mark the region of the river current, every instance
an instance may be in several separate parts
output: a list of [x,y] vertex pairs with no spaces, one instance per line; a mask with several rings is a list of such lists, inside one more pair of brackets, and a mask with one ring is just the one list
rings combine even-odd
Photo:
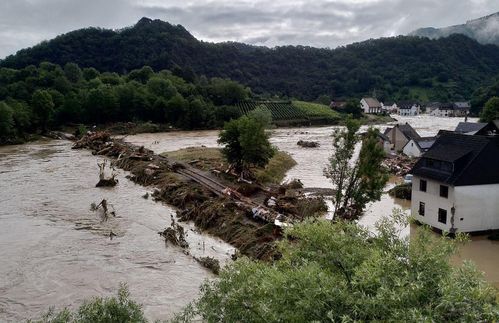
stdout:
[[[121,282],[126,282],[134,299],[143,304],[148,319],[167,319],[198,295],[199,287],[204,280],[213,278],[212,274],[179,249],[166,245],[158,233],[169,225],[175,209],[142,197],[149,190],[126,179],[127,173],[117,170],[119,183],[114,189],[95,188],[98,178],[97,162],[103,160],[83,150],[72,150],[69,141],[45,140],[17,146],[0,147],[0,322],[15,322],[38,316],[53,305],[59,309],[65,306],[76,307],[85,299],[96,296],[109,296],[115,294]],[[287,179],[300,178],[307,187],[332,187],[322,173],[331,152],[331,133],[337,127],[312,127],[305,128],[275,129],[271,137],[272,143],[282,150],[289,152],[298,163],[287,175]],[[127,141],[147,147],[159,153],[194,146],[216,147],[218,131],[194,131],[134,135],[126,137]],[[482,237],[473,237],[472,241],[463,247],[453,261],[472,259],[490,282],[499,287],[499,244]],[[182,224],[187,230],[191,253],[198,256],[212,256],[224,262],[235,251],[231,246],[214,237],[198,233],[192,224]],[[423,136],[434,135],[441,129],[453,130],[461,119],[420,117],[398,117],[400,122],[409,122]],[[369,227],[382,217],[390,214],[394,206],[406,211],[411,203],[394,199],[385,194],[381,200],[370,205],[360,223]],[[91,203],[97,204],[104,198],[111,204],[117,216],[104,220],[100,213],[90,210]],[[299,139],[317,141],[322,145],[316,149],[305,149],[295,145]],[[404,229],[404,235],[408,236],[419,228],[412,225]],[[396,184],[400,178],[392,178],[386,189]],[[110,239],[111,231],[117,236]],[[379,126],[383,130],[387,125]]]

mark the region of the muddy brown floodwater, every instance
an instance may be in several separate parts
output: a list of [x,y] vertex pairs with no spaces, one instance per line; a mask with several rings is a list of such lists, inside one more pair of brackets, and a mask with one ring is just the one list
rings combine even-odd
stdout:
[[[52,306],[59,308],[66,306],[76,307],[85,299],[96,296],[109,296],[115,294],[121,282],[126,282],[134,299],[143,304],[146,315],[150,320],[167,319],[198,295],[199,287],[205,279],[213,278],[212,274],[176,247],[166,246],[163,240],[157,233],[170,225],[170,215],[176,213],[172,208],[141,197],[147,192],[146,188],[135,184],[125,178],[125,172],[118,171],[119,184],[114,188],[95,188],[98,178],[97,162],[102,160],[83,150],[72,150],[69,141],[40,141],[18,146],[0,147],[0,322],[17,322],[38,316]],[[192,253],[198,256],[213,256],[225,262],[234,249],[219,239],[196,233],[192,225],[182,224],[187,230]],[[104,197],[114,208],[117,215],[104,222],[99,213],[90,210],[91,202],[99,203]],[[110,240],[109,235],[111,231],[118,236]]]
[[[337,126],[327,127],[281,128],[272,131],[271,142],[280,149],[291,154],[298,164],[288,172],[285,180],[300,178],[306,187],[314,187],[333,188],[328,179],[323,176],[323,170],[327,163],[332,150],[331,135]],[[218,131],[190,131],[188,132],[177,132],[146,134],[141,134],[127,137],[126,140],[138,145],[142,145],[159,153],[195,146],[218,147],[217,141]],[[460,254],[454,259],[456,263],[469,258],[474,261],[480,270],[484,271],[486,278],[499,287],[499,261],[499,242],[493,242],[480,235],[479,237],[472,237],[472,241],[461,248]],[[440,130],[454,130],[456,126],[464,118],[442,118],[423,115],[414,117],[393,116],[401,123],[409,122],[421,136],[433,136]],[[398,208],[408,214],[410,207],[410,201],[395,199],[385,193],[380,201],[369,204],[359,223],[373,229],[376,222],[383,217],[391,214],[394,208]],[[295,143],[299,140],[320,142],[320,148],[302,148]],[[392,177],[386,187],[385,192],[403,180],[397,177]],[[401,229],[401,235],[408,236],[417,229],[412,225]],[[383,131],[387,126],[391,126],[395,123],[375,126]],[[470,117],[469,122],[475,122],[478,120]]]

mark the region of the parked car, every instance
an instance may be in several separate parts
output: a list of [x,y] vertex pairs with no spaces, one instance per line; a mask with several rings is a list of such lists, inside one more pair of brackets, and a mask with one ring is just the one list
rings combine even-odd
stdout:
[[409,184],[413,183],[412,182],[413,176],[412,174],[408,174],[404,176],[404,183]]

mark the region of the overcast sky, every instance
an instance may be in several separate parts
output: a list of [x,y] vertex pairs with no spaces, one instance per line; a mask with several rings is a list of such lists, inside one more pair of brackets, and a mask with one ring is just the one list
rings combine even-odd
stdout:
[[142,17],[157,18],[175,24],[181,24],[199,39],[216,42],[229,40],[268,46],[297,44],[331,48],[366,39],[405,34],[417,28],[430,26],[439,27],[463,23],[467,20],[479,17],[499,11],[499,0],[296,0],[199,0],[195,1],[187,0],[0,0],[0,59],[19,50],[52,38],[59,34],[83,27],[94,26],[109,28],[120,28],[134,24]]

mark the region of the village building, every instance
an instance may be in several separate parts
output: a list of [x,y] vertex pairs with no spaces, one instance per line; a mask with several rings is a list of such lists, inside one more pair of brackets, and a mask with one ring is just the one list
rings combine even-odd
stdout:
[[419,103],[415,102],[401,102],[400,104],[399,102],[398,114],[402,116],[415,116],[420,114],[421,112],[421,107]]
[[470,135],[441,131],[432,147],[423,155],[410,172],[413,176],[412,183],[412,192],[411,211],[416,220],[437,229],[448,232],[475,232],[499,229],[499,168],[497,162],[499,158],[499,136],[488,136]]
[[464,122],[459,122],[454,131],[454,132],[464,134],[468,134],[473,135],[475,134],[487,125],[487,123]]
[[441,104],[440,102],[428,102],[425,106],[425,112],[426,114],[430,114],[435,110],[439,108],[440,108]]
[[360,102],[363,112],[367,114],[380,114],[383,112],[381,103],[375,98],[369,97],[365,98],[362,98]]
[[428,113],[433,116],[444,117],[464,117],[469,114],[470,106],[468,102],[458,102],[454,103],[441,103],[435,108]]
[[393,102],[383,102],[385,103],[381,103],[383,112],[387,114],[397,114],[399,109],[397,103]]
[[434,143],[436,139],[436,137],[422,137],[419,139],[412,139],[404,146],[403,151],[404,154],[410,157],[418,157],[422,156],[425,152],[429,150]]
[[394,150],[397,152],[401,152],[408,142],[412,139],[418,140],[421,138],[417,132],[407,123],[403,124],[398,124],[391,128],[387,128],[383,133],[388,137],[390,141],[392,146],[392,150]]
[[471,135],[499,135],[499,120],[495,120],[488,123],[463,122],[459,123],[454,131],[454,132],[459,133]]

